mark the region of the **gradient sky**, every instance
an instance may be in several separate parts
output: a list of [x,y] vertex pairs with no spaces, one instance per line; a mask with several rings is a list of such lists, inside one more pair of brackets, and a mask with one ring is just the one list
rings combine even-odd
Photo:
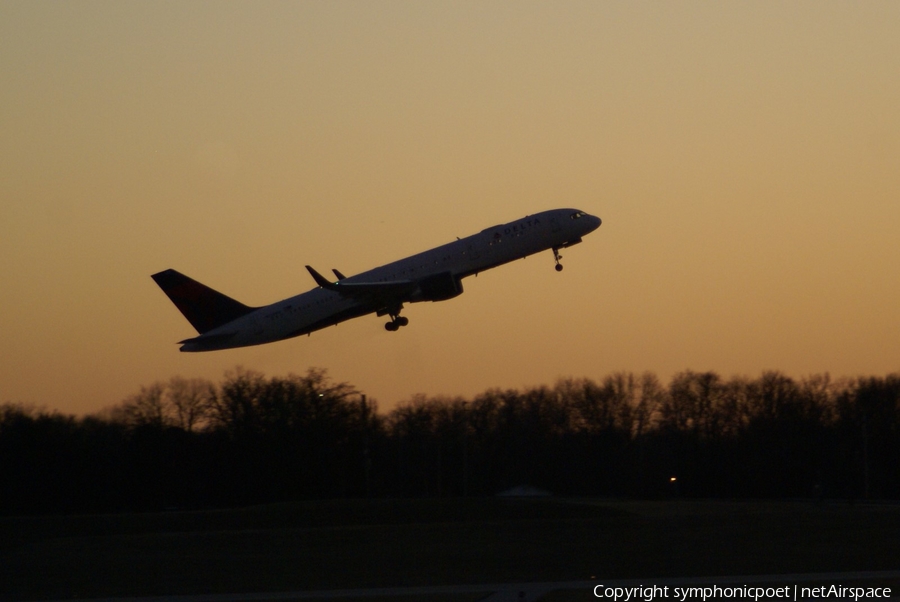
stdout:
[[[900,2],[227,2],[0,2],[0,8],[0,401],[32,403],[72,413],[90,412],[119,402],[145,385],[177,375],[218,379],[235,364],[276,376],[320,366],[389,407],[414,395],[471,395],[489,388],[552,384],[560,376],[599,378],[615,370],[654,371],[665,379],[681,369],[714,370],[726,376],[777,369],[794,376],[880,374],[900,370]],[[453,301],[406,306],[411,325],[394,334],[383,330],[384,319],[369,316],[305,337],[253,348],[198,354],[179,353],[175,342],[196,333],[149,277],[170,266],[249,305],[265,304],[314,288],[303,264],[354,274],[533,212],[574,206],[602,217],[604,226],[564,253],[565,272],[555,273],[550,251],[463,281],[466,293]]]

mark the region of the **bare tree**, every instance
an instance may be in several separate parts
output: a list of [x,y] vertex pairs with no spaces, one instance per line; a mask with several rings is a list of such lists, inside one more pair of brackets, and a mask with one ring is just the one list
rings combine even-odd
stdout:
[[[604,378],[601,385],[590,379],[559,379],[554,388],[556,404],[554,409],[556,413],[555,420],[559,430],[571,430],[592,433],[616,430],[631,434],[640,404],[638,400],[640,385],[634,374],[627,372],[618,372]],[[643,419],[648,420],[650,409]],[[641,410],[648,408],[645,403]]]
[[259,428],[258,404],[265,385],[265,379],[262,373],[238,366],[225,373],[225,378],[220,387],[217,395],[210,400],[209,413],[209,419],[217,426],[232,434],[253,432]]
[[164,402],[175,426],[187,431],[200,430],[208,425],[210,415],[216,396],[216,389],[212,382],[199,378],[187,379],[175,375],[166,385]]
[[632,435],[638,437],[655,427],[659,419],[660,408],[665,398],[666,392],[656,375],[651,372],[644,372],[640,378],[639,392],[638,400],[632,411]]
[[668,396],[661,408],[661,419],[663,425],[682,432],[692,431],[697,435],[708,436],[719,433],[718,403],[722,389],[720,378],[715,372],[697,373],[689,370],[675,375],[670,382]]
[[113,418],[133,427],[140,426],[153,426],[158,427],[169,426],[173,423],[171,414],[164,399],[165,386],[160,381],[147,386],[142,386],[140,392],[127,398],[120,406],[112,409]]

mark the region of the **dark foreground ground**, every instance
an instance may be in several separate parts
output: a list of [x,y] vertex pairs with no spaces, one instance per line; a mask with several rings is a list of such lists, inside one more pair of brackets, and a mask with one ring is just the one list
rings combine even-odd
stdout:
[[[288,591],[407,586],[552,581],[895,570],[900,568],[900,505],[787,502],[678,501],[641,502],[571,499],[492,499],[335,501],[292,503],[231,510],[116,515],[0,518],[0,600],[17,600]],[[476,595],[448,599],[479,599]]]

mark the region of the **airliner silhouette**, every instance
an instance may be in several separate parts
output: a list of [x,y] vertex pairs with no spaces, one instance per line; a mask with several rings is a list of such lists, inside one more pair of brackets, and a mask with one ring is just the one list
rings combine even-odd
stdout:
[[264,344],[305,334],[354,318],[373,313],[391,318],[384,326],[390,332],[408,324],[408,318],[399,315],[405,303],[446,300],[461,295],[463,278],[548,249],[553,251],[557,271],[561,271],[559,250],[581,242],[583,236],[597,229],[602,222],[599,218],[575,209],[555,209],[528,216],[518,220],[484,229],[479,233],[350,277],[333,268],[336,281],[328,280],[310,266],[305,266],[319,287],[267,306],[249,307],[169,268],[151,276],[200,335],[180,341],[182,352],[208,351]]

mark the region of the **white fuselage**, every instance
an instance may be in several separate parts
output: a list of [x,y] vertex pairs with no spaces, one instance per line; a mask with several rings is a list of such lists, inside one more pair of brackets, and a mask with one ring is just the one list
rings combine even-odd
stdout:
[[[474,274],[552,248],[561,248],[579,242],[581,237],[600,226],[599,218],[571,209],[555,209],[486,229],[478,233],[341,280],[340,285],[359,283],[391,283],[401,281],[419,281],[433,276],[450,274],[457,281]],[[367,313],[385,313],[377,304],[321,287],[257,309],[246,315],[185,342],[181,351],[197,351],[246,346],[266,343],[309,333]],[[427,300],[413,297],[401,299],[401,303]]]

